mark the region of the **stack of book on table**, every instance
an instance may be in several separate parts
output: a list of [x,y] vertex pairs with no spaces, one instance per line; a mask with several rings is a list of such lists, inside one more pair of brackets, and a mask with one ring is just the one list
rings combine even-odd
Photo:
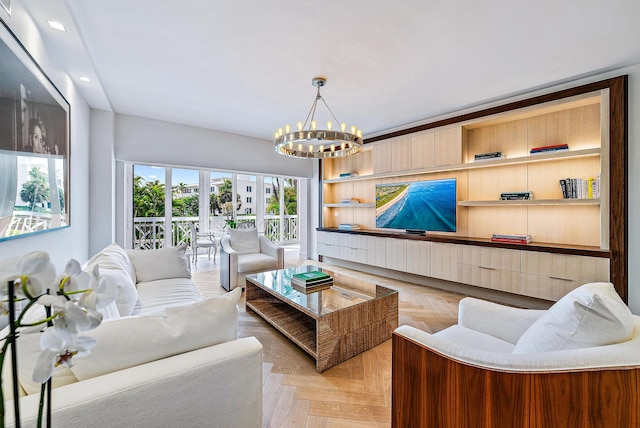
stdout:
[[307,293],[314,292],[329,288],[333,283],[333,278],[329,275],[320,271],[310,271],[308,272],[294,274],[291,279],[291,284],[293,288],[299,291]]
[[477,154],[474,155],[474,162],[483,161],[494,160],[505,159],[505,157],[503,153],[499,151],[495,151],[497,152],[492,152]]
[[532,200],[533,198],[533,192],[531,191],[517,191],[513,192],[502,192],[500,196],[500,200]]
[[491,238],[491,242],[513,243],[514,244],[527,244],[531,243],[531,235],[509,234],[493,234]]
[[558,145],[554,145],[535,147],[530,150],[530,154],[539,154],[553,152],[566,151],[570,150],[568,144],[556,144]]

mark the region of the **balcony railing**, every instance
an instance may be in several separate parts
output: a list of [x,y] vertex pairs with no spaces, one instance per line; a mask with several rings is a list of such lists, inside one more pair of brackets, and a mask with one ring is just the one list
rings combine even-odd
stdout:
[[[140,249],[156,249],[165,247],[165,217],[135,217],[134,224],[133,248]],[[298,241],[298,230],[297,215],[283,216],[283,236],[280,236],[280,222],[278,217],[265,218],[259,228],[259,233],[264,233],[270,240],[280,243]],[[198,217],[172,217],[171,240],[167,245],[179,245],[183,243],[190,245],[191,239],[191,232],[190,223],[200,230]],[[212,217],[210,230],[220,229],[219,225],[224,223],[225,219],[220,217]],[[256,220],[256,216],[239,216],[237,220]]]
[[[3,236],[11,236],[42,231],[52,228],[52,213],[46,213],[26,211],[14,211],[11,219],[7,227]],[[64,217],[58,214],[56,223],[53,227],[65,226]]]

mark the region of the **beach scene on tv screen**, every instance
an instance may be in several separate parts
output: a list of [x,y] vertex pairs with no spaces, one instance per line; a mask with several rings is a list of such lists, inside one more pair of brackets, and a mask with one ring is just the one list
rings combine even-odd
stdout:
[[429,231],[456,232],[456,179],[445,179],[414,182],[376,185],[376,227],[383,228]]

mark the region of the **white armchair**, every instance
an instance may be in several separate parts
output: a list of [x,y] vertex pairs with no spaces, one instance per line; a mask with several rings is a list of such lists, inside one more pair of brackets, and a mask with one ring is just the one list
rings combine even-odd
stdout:
[[284,249],[277,246],[265,236],[259,235],[256,228],[242,230],[230,229],[228,237],[223,237],[221,241],[220,256],[220,283],[225,290],[230,291],[238,286],[245,287],[244,276],[247,274],[284,268]]
[[467,297],[460,302],[458,324],[432,335],[410,326],[401,326],[393,334],[392,357],[392,426],[507,426],[530,427],[573,426],[638,426],[640,414],[640,317],[633,315],[619,297],[610,283],[585,284],[568,294],[546,311],[518,309]]

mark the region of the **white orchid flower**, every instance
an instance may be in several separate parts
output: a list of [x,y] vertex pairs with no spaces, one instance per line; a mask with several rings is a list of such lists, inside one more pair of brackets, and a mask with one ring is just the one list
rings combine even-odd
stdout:
[[82,270],[80,263],[74,259],[70,259],[67,263],[64,271],[56,280],[56,284],[59,284],[62,289],[70,298],[75,299],[79,297],[76,293],[86,289],[89,287],[90,279],[90,275]]
[[3,275],[2,281],[5,282],[13,280],[17,280],[22,287],[22,291],[29,297],[34,298],[44,293],[46,289],[51,287],[56,276],[54,267],[50,260],[49,256],[46,252],[38,251],[30,253],[19,259],[15,272],[10,273],[7,277]]
[[81,331],[95,328],[94,322],[84,310],[76,305],[74,301],[66,300],[65,297],[57,295],[43,295],[38,299],[38,303],[52,308],[52,314],[54,327],[53,328],[59,336],[68,342],[71,342],[71,337]]
[[114,282],[110,281],[103,277],[99,277],[98,272],[98,266],[96,266],[91,276],[90,286],[85,293],[83,293],[79,300],[78,305],[90,311],[96,311],[104,308],[113,302],[116,298],[117,286]]
[[40,339],[40,346],[43,351],[40,355],[36,364],[33,375],[33,381],[40,383],[45,383],[51,376],[56,368],[61,365],[68,367],[73,367],[73,358],[86,356],[97,343],[97,339],[92,337],[71,335],[69,338],[61,337],[55,329],[47,329],[42,335]]

